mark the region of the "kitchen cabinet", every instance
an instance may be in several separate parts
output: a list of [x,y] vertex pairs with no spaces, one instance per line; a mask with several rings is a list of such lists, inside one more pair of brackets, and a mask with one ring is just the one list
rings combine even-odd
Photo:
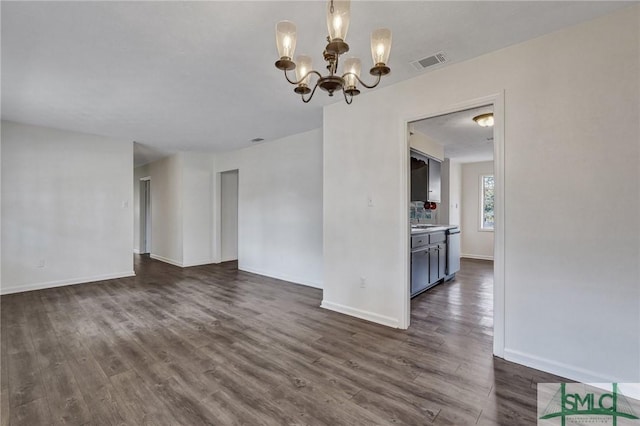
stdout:
[[446,244],[446,237],[444,231],[437,231],[414,236],[412,237],[411,266],[411,295],[412,297],[422,292],[435,285],[446,277],[446,261],[447,257]]
[[439,245],[434,245],[429,250],[429,284],[436,283],[439,279],[439,251],[440,253]]
[[446,277],[447,253],[447,245],[443,243],[438,245],[438,280]]
[[411,150],[411,201],[436,202],[441,202],[441,163],[437,160],[428,157],[416,151]]
[[428,170],[428,196],[427,201],[432,202],[441,202],[441,163],[438,161],[433,159],[429,159]]
[[425,290],[429,287],[429,267],[430,259],[429,261],[430,250],[427,248],[415,250],[412,254],[411,267],[411,297]]

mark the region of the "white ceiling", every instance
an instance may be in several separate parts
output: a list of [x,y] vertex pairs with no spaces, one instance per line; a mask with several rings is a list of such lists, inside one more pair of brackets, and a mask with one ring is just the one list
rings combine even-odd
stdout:
[[[262,137],[267,141],[322,126],[322,106],[340,98],[328,98],[324,92],[317,94],[310,104],[303,104],[273,64],[276,59],[274,28],[278,20],[288,19],[298,24],[298,53],[310,53],[319,69],[326,35],[325,3],[313,1],[283,2],[259,1],[197,2],[1,2],[2,70],[2,118],[16,121],[139,141],[136,160],[139,164],[178,150],[232,150],[248,146],[251,138]],[[570,2],[495,2],[357,1],[352,3],[352,19],[347,39],[353,54],[362,58],[364,70],[370,67],[369,33],[375,28],[386,26],[394,31],[390,62],[392,73],[384,79],[382,86],[420,75],[409,63],[442,50],[455,63],[604,14],[631,3],[605,1]],[[363,95],[354,102],[367,102]]]
[[493,111],[493,107],[489,105],[430,118],[410,123],[412,129],[421,133],[443,146],[445,151],[445,157],[460,163],[466,163],[484,161],[491,161],[493,157],[493,127],[481,127],[473,121],[473,117]]

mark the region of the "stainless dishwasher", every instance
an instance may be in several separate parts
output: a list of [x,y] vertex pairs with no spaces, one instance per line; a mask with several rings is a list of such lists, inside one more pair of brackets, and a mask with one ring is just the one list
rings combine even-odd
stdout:
[[452,228],[446,231],[447,236],[446,240],[447,248],[447,264],[446,271],[447,279],[453,278],[454,274],[460,270],[460,228]]

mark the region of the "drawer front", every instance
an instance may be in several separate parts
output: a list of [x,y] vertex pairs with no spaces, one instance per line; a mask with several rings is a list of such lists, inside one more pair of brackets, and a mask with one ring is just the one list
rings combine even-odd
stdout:
[[446,241],[446,236],[444,231],[440,231],[438,232],[434,232],[429,234],[429,244],[441,243]]
[[412,236],[411,241],[411,248],[414,248],[427,245],[429,244],[429,234],[425,233],[420,235]]

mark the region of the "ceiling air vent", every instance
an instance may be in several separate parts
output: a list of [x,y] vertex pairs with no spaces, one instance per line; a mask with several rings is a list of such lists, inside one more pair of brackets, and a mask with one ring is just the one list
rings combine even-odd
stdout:
[[447,58],[444,52],[439,52],[431,56],[411,62],[412,65],[418,70],[422,70],[432,66],[440,64],[446,62]]

